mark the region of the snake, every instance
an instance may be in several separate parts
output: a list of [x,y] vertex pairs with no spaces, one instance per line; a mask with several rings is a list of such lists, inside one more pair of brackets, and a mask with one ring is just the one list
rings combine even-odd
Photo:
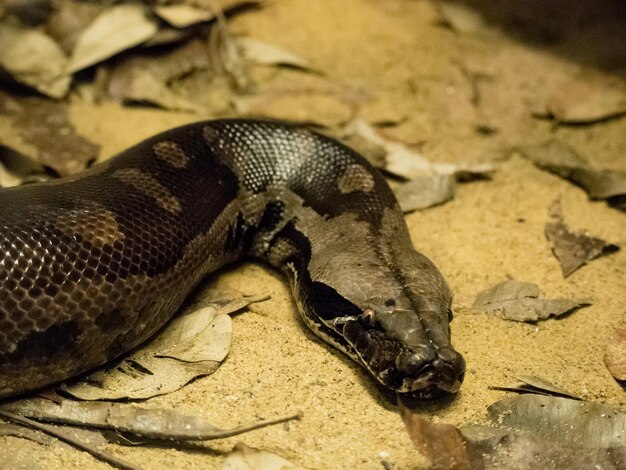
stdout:
[[211,273],[244,257],[258,258],[286,275],[304,323],[319,337],[363,366],[384,390],[421,397],[458,392],[465,373],[465,360],[451,345],[452,293],[439,269],[427,258],[414,249],[403,213],[385,177],[360,154],[334,138],[301,123],[235,118],[199,122],[172,129],[147,139],[113,157],[82,172],[59,179],[0,190],[0,398],[20,396],[78,376],[124,355],[148,340],[171,320],[195,286]]

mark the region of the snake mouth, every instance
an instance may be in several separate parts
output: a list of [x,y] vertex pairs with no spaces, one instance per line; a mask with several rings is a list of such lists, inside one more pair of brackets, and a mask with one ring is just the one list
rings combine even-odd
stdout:
[[364,325],[357,318],[341,323],[340,332],[350,346],[349,354],[360,363],[385,387],[399,393],[422,398],[428,398],[444,394],[454,393],[458,391],[464,378],[465,362],[462,356],[447,343],[442,345],[422,344],[412,347],[390,335],[379,325]]

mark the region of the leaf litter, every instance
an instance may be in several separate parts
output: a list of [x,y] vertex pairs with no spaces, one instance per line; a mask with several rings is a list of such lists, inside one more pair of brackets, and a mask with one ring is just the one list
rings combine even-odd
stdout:
[[[158,444],[167,441],[181,442],[200,441],[230,437],[267,426],[301,418],[299,413],[224,430],[214,426],[196,416],[188,416],[169,409],[150,409],[128,404],[100,401],[77,401],[65,399],[53,393],[43,397],[10,402],[0,406],[0,417],[41,431],[88,452],[98,458],[121,468],[136,468],[96,448],[104,441],[99,432],[115,432],[108,439],[125,445]],[[149,351],[143,356],[189,364],[212,362],[209,358],[224,357],[227,353],[226,344],[230,347],[231,325],[229,315],[257,302],[270,298],[229,294],[218,299],[208,307],[177,318],[150,344],[121,363],[128,364],[135,358],[142,360],[141,351]],[[169,381],[172,368],[168,366],[163,370],[148,371],[142,363],[136,362],[134,376],[127,380],[128,370],[118,365],[112,373],[122,375],[120,388],[125,386],[131,390],[100,390],[92,385],[69,387],[63,393],[90,400],[130,398],[137,399],[173,391],[170,382],[159,388],[154,377]],[[98,435],[76,434],[73,428],[51,426],[38,421],[74,426],[98,431]],[[100,372],[96,372],[87,381],[100,380]],[[115,381],[107,376],[103,383],[110,385]],[[148,373],[149,377],[148,384],[141,373]]]
[[574,299],[559,298],[555,299],[545,299],[537,284],[513,280],[506,280],[480,292],[477,296],[472,307],[474,311],[490,313],[502,319],[524,322],[535,322],[552,317],[558,317],[584,306],[591,305],[591,300],[586,298]]
[[563,273],[564,279],[593,259],[619,251],[619,246],[596,237],[590,236],[583,232],[572,232],[565,223],[563,217],[560,202],[556,201],[550,208],[551,221],[546,224],[544,229],[546,238],[552,243],[552,249],[553,253],[559,262]]

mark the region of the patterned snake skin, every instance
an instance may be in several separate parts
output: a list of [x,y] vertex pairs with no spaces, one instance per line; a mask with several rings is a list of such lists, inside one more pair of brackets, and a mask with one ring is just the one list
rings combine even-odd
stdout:
[[463,379],[464,360],[450,345],[451,293],[435,265],[413,249],[403,216],[385,179],[365,159],[337,141],[293,124],[247,120],[224,120],[192,124],[160,134],[79,175],[46,183],[0,190],[0,398],[18,395],[78,375],[117,357],[148,339],[172,317],[192,288],[210,272],[245,255],[255,256],[282,270],[289,279],[302,316],[316,334],[364,366],[381,384],[397,392],[428,396],[438,391],[455,392]]

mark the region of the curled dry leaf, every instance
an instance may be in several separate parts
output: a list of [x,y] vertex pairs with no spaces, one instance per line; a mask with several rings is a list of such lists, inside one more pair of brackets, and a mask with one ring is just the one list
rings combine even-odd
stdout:
[[67,73],[70,74],[94,65],[119,53],[143,43],[155,35],[158,29],[156,20],[148,16],[146,8],[139,4],[124,4],[114,6],[97,16],[93,22],[80,34],[67,67]]
[[35,29],[19,29],[4,23],[0,23],[0,68],[5,70],[16,81],[34,89],[47,96],[54,98],[63,98],[67,93],[70,86],[71,78],[63,75],[68,60],[60,47],[54,40],[45,34]]
[[455,192],[456,181],[453,175],[437,174],[424,174],[413,179],[408,182],[398,185],[393,189],[402,210],[406,213],[427,208],[438,205],[453,199]]
[[197,377],[209,375],[217,369],[230,350],[232,334],[232,322],[228,315],[217,315],[214,306],[203,309],[175,318],[161,334],[143,348],[124,359],[109,369],[98,371],[87,377],[85,381],[69,385],[65,391],[74,397],[85,400],[120,399],[124,398],[137,399],[144,399],[159,395],[167,394],[179,389]]
[[619,250],[619,246],[605,241],[599,238],[590,236],[582,232],[572,232],[564,222],[559,203],[552,206],[551,211],[552,221],[547,223],[545,227],[545,236],[552,244],[552,251],[559,262],[564,276],[566,278],[578,269],[592,260],[601,256],[610,254]]
[[268,420],[224,430],[216,427],[196,416],[189,416],[170,409],[148,409],[133,405],[104,402],[78,402],[65,400],[57,404],[46,399],[35,398],[16,401],[0,406],[0,414],[6,412],[33,420],[112,430],[118,432],[122,432],[147,439],[160,440],[193,441],[218,439],[235,436],[256,429],[300,418],[299,414]]
[[222,464],[221,470],[306,470],[306,467],[298,466],[278,455],[261,449],[250,447],[242,443],[238,443],[233,450],[228,455]]
[[614,170],[598,170],[589,165],[586,159],[577,153],[572,147],[558,140],[550,140],[542,143],[519,148],[521,153],[538,167],[570,181],[584,189],[592,200],[606,200],[613,206],[620,199],[626,198],[626,172]]
[[552,316],[557,317],[578,308],[591,304],[590,299],[549,299],[541,298],[542,293],[536,284],[512,280],[506,280],[479,293],[473,305],[474,310],[489,313],[508,320],[531,322],[547,319]]
[[604,356],[604,360],[607,368],[613,377],[617,380],[626,383],[626,324],[622,325],[623,326],[616,327],[611,338],[608,343]]

